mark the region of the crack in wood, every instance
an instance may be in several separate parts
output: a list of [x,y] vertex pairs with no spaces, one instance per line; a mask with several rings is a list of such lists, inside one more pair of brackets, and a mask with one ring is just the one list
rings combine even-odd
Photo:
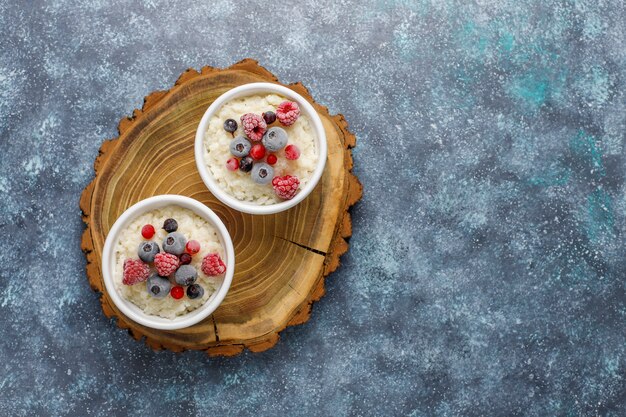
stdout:
[[295,288],[290,284],[292,283],[288,283],[287,285],[300,296],[302,296],[302,294]]
[[213,324],[215,336],[216,342],[219,342],[220,340],[218,334],[217,326],[214,315],[211,315],[211,317]]
[[325,257],[327,254],[326,252],[316,249],[310,247],[288,239],[282,237],[276,236],[278,238],[293,244],[295,245],[311,252]]

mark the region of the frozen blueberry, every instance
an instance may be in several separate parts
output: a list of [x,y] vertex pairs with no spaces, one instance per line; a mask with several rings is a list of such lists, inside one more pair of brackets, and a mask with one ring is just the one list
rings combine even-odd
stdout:
[[147,290],[150,295],[156,298],[161,298],[165,297],[169,293],[171,286],[170,282],[166,277],[162,277],[155,273],[152,273],[149,277],[146,283]]
[[167,232],[169,233],[174,232],[178,229],[178,224],[176,220],[172,218],[169,218],[164,221],[163,229]]
[[288,141],[288,137],[286,131],[280,127],[272,127],[267,130],[262,139],[262,142],[266,149],[271,152],[275,152],[285,147]]
[[194,284],[187,287],[187,294],[188,298],[193,299],[200,298],[204,295],[204,291],[203,287],[198,284]]
[[157,243],[152,241],[145,241],[139,244],[138,251],[138,255],[141,260],[147,263],[153,262],[156,254],[160,252],[160,249]]
[[264,185],[269,183],[273,179],[274,175],[274,170],[269,164],[265,163],[258,163],[253,166],[251,173],[251,176],[254,182]]
[[163,250],[168,253],[176,255],[181,255],[185,250],[186,240],[185,236],[181,233],[177,232],[172,232],[167,235],[163,241],[162,246]]
[[178,268],[175,274],[175,280],[177,284],[184,286],[194,284],[197,278],[197,271],[193,266],[189,265],[183,265]]
[[244,136],[238,136],[230,142],[230,151],[233,156],[238,157],[243,157],[247,156],[251,148],[251,144]]

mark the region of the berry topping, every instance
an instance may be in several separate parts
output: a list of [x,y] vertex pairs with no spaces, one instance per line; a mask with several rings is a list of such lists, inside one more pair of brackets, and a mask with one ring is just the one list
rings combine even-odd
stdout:
[[238,157],[242,157],[247,156],[250,151],[252,145],[244,136],[238,136],[232,140],[230,144],[230,151],[232,155]]
[[237,130],[238,126],[237,122],[233,119],[228,119],[224,122],[223,127],[225,128],[223,129],[230,133],[234,133]]
[[185,291],[184,290],[181,286],[173,286],[170,291],[170,295],[175,299],[181,299],[184,295]]
[[277,117],[281,124],[288,126],[292,125],[297,119],[300,115],[300,110],[298,104],[294,102],[288,101],[284,101],[277,107],[276,112]]
[[230,171],[236,171],[239,167],[239,160],[236,158],[231,158],[227,160],[226,164],[226,168]]
[[266,149],[272,152],[276,152],[286,146],[288,140],[288,136],[286,131],[279,127],[272,127],[265,133],[263,137],[262,142]]
[[189,265],[183,265],[175,272],[175,280],[177,284],[186,286],[195,283],[197,276],[197,271],[193,266]]
[[197,284],[194,284],[187,287],[187,294],[188,298],[192,299],[201,298],[204,294],[204,288]]
[[141,233],[145,240],[146,239],[150,239],[154,236],[155,232],[155,228],[151,224],[147,224],[143,226],[141,230]]
[[178,257],[174,255],[169,253],[164,253],[162,252],[155,255],[154,264],[160,276],[168,276],[175,272],[178,268],[180,264],[180,261]]
[[246,135],[250,140],[255,141],[260,141],[267,128],[267,125],[265,121],[260,115],[252,113],[248,113],[241,116],[241,120],[244,131]]
[[265,154],[265,147],[261,144],[256,144],[251,148],[250,153],[250,155],[253,159],[258,160],[264,158]]
[[181,233],[177,232],[172,232],[167,235],[164,239],[162,245],[163,250],[168,253],[175,255],[181,255],[185,250],[186,240],[185,236]]
[[199,242],[195,240],[189,240],[186,244],[185,248],[187,253],[191,254],[192,255],[197,254],[200,250],[201,247]]
[[157,243],[152,241],[145,241],[139,244],[138,251],[138,255],[140,259],[144,262],[149,263],[153,262],[156,254],[160,252],[160,249]]
[[149,267],[144,263],[140,260],[130,259],[125,259],[123,266],[123,279],[122,281],[124,285],[133,285],[137,283],[142,282],[147,280],[149,275]]
[[258,163],[253,166],[253,168],[251,172],[251,176],[254,182],[261,185],[268,184],[272,179],[274,175],[274,170],[269,164],[265,163]]
[[263,118],[267,125],[269,125],[275,122],[276,120],[276,115],[275,113],[271,111],[267,111],[262,114]]
[[277,196],[283,199],[288,200],[292,199],[295,195],[298,189],[299,183],[298,177],[287,175],[286,176],[278,177],[278,176],[273,178],[272,183],[275,192]]
[[172,218],[169,218],[164,221],[163,228],[165,231],[169,233],[174,232],[178,229],[178,224],[176,220]]
[[202,262],[202,267],[201,265],[202,272],[208,276],[216,276],[224,273],[226,269],[226,266],[220,257],[219,253],[212,253],[205,256]]
[[169,293],[171,285],[169,280],[166,278],[153,273],[151,274],[146,283],[146,288],[150,295],[156,298],[163,298]]
[[267,157],[266,161],[269,165],[273,165],[276,164],[277,160],[277,159],[276,155],[272,154],[269,154]]
[[182,253],[179,258],[180,262],[181,265],[185,265],[190,264],[192,260],[192,256],[191,255],[187,253]]
[[295,160],[299,158],[300,156],[300,151],[298,147],[296,145],[290,144],[285,149],[285,157],[289,160]]
[[245,156],[247,157],[242,158],[239,164],[239,169],[243,172],[248,172],[252,169],[254,161],[250,156]]

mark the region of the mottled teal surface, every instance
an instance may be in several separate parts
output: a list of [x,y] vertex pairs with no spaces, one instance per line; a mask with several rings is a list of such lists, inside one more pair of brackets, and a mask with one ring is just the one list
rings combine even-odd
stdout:
[[[106,1],[0,2],[0,278],[0,415],[232,415],[409,416],[624,415],[626,411],[626,187],[625,183],[626,95],[626,8],[622,1],[577,0],[375,1],[356,2],[324,0],[265,2]],[[117,121],[140,106],[147,92],[168,88],[186,67],[225,66],[252,56],[285,82],[302,81],[318,101],[345,115],[360,143],[354,152],[355,169],[365,188],[363,200],[353,209],[354,233],[342,267],[327,280],[327,295],[315,305],[309,323],[286,330],[276,348],[259,354],[246,353],[234,358],[210,359],[201,353],[153,352],[103,316],[97,296],[87,285],[79,239],[83,228],[78,203],[80,193],[93,176],[92,163],[103,140],[116,136]]]

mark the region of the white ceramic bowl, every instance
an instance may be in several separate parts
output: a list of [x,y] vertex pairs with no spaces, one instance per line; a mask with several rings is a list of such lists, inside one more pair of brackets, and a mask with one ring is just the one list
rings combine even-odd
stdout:
[[[102,271],[106,290],[116,306],[125,316],[142,325],[157,329],[170,330],[179,329],[191,326],[201,321],[214,312],[227,294],[233,278],[235,261],[232,240],[225,226],[216,214],[206,206],[194,199],[177,195],[159,195],[140,201],[125,211],[116,221],[108,233],[105,243],[102,256]],[[146,212],[171,205],[178,206],[189,209],[215,227],[225,254],[225,262],[227,267],[222,284],[208,299],[203,305],[188,313],[177,317],[173,319],[169,319],[147,314],[136,305],[122,297],[117,290],[114,282],[115,260],[115,248],[120,233],[131,221]]]
[[[203,181],[211,192],[215,196],[222,202],[232,208],[239,211],[252,214],[271,214],[281,212],[295,206],[306,198],[316,186],[322,176],[327,157],[327,141],[321,119],[311,104],[300,95],[288,88],[270,83],[250,83],[231,89],[220,96],[212,103],[203,116],[197,129],[195,140],[195,159],[198,170]],[[306,115],[311,119],[316,135],[315,141],[318,152],[318,161],[309,181],[296,195],[293,199],[270,205],[260,205],[239,200],[229,194],[221,188],[206,165],[204,157],[204,138],[210,119],[224,104],[234,99],[262,93],[273,93],[278,94],[298,103],[302,114]]]

